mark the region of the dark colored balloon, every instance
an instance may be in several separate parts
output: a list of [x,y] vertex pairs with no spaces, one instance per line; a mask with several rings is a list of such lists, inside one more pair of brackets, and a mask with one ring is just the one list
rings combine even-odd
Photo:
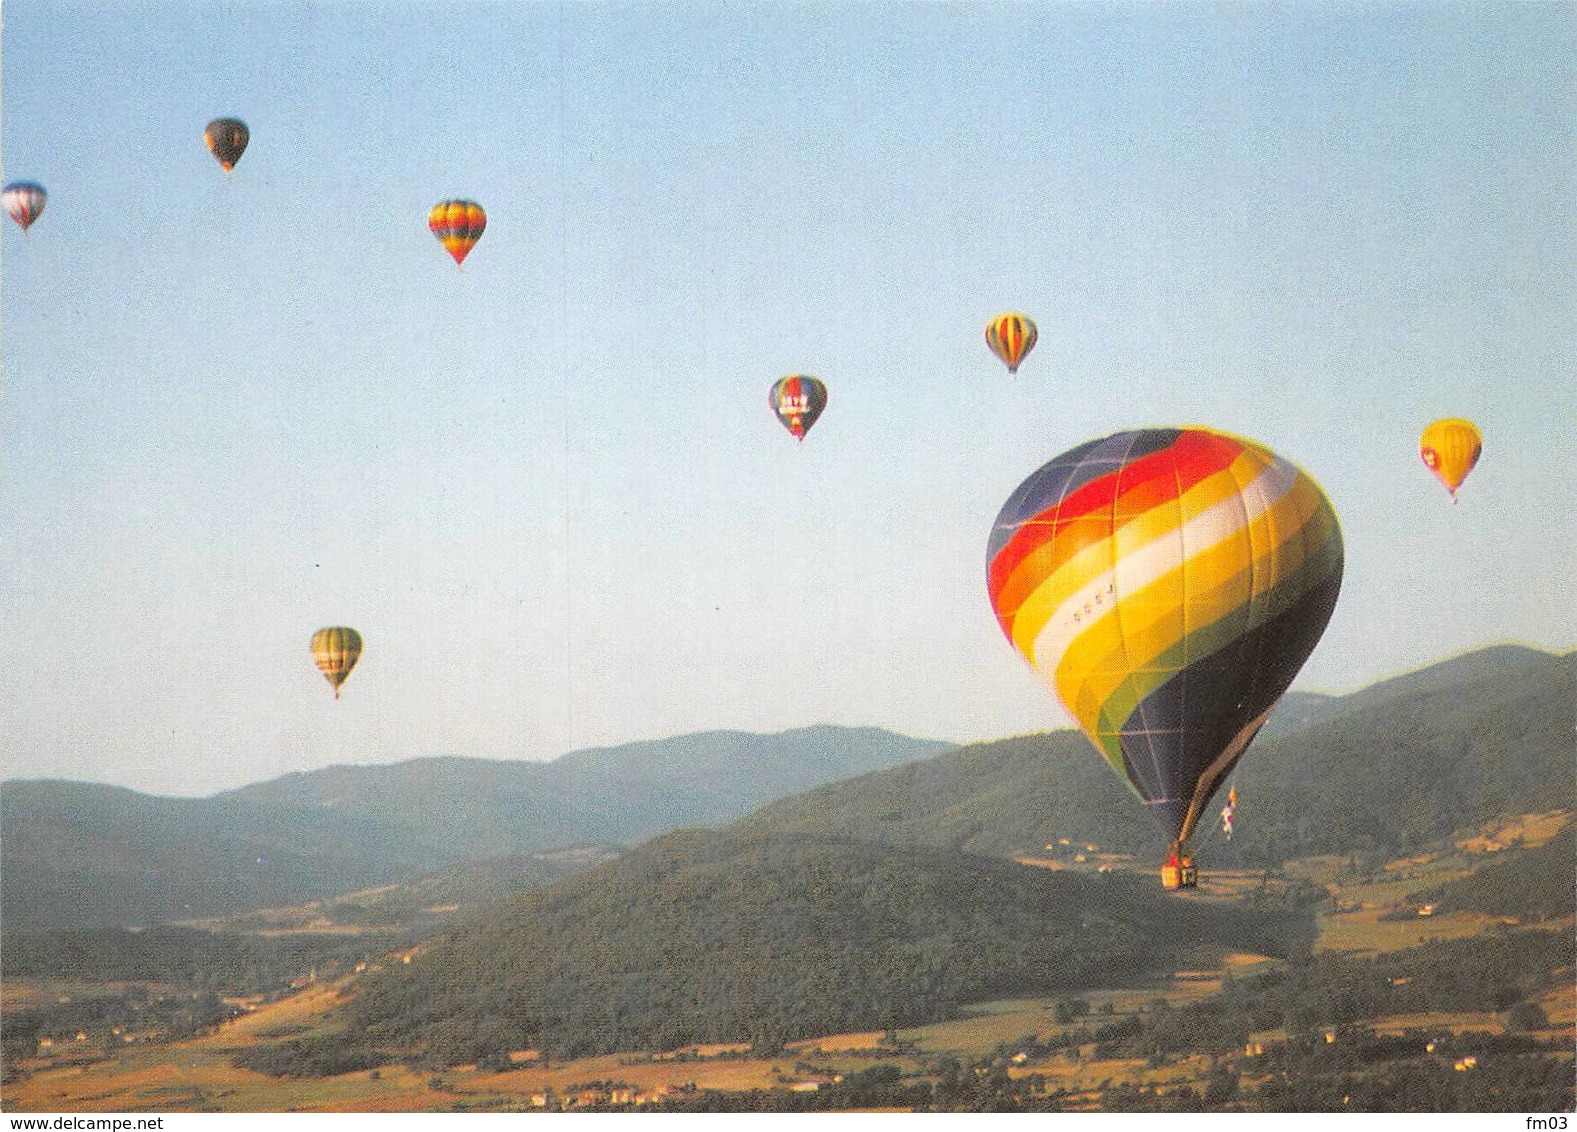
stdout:
[[207,146],[219,162],[226,173],[230,173],[248,146],[249,140],[249,131],[245,123],[233,118],[219,118],[210,122],[206,128],[204,136]]

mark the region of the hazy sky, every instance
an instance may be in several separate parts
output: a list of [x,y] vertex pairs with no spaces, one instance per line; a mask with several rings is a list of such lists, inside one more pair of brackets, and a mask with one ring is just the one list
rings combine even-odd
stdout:
[[[75,5],[5,0],[3,175],[45,183],[50,203],[29,238],[5,221],[0,459],[0,735],[5,775],[74,777],[191,795],[326,764],[444,755],[547,758],[578,748],[715,728],[766,731],[828,721],[964,741],[1069,725],[1059,705],[1002,637],[985,597],[985,545],[1000,504],[1032,470],[1081,441],[1140,425],[1205,424],[1259,440],[1306,468],[1331,495],[1347,540],[1346,581],[1332,624],[1296,686],[1337,692],[1501,638],[1563,650],[1576,644],[1577,9],[1569,4],[743,4],[287,3]],[[1417,458],[1419,430],[1438,416],[1470,416],[1484,429],[1486,452],[1455,507]],[[767,410],[767,388],[791,371],[822,376],[831,404],[802,446]],[[461,271],[426,230],[429,206],[457,195],[484,203],[490,226]],[[338,704],[307,654],[311,632],[329,623],[357,626],[367,647]],[[1041,342],[1013,380],[982,343],[986,319],[1011,308],[1037,319]],[[252,144],[228,180],[201,142],[218,115],[245,119]]]

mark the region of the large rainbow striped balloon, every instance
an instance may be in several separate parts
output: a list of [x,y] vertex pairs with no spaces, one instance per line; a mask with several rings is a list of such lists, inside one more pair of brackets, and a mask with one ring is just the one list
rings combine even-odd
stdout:
[[1337,601],[1343,570],[1343,543],[1334,510],[1317,484],[1295,466],[1258,444],[1199,427],[1123,432],[1076,447],[1036,471],[1013,493],[996,520],[988,548],[988,592],[1005,635],[1056,693],[1097,749],[1126,779],[1177,842],[1184,840],[1319,640]]

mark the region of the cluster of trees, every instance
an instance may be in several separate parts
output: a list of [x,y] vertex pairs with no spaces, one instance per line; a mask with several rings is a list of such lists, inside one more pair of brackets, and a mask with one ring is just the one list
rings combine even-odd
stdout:
[[1299,1072],[1280,1075],[1263,1084],[1255,1095],[1253,1109],[1270,1112],[1571,1112],[1575,1107],[1570,1058],[1543,1053],[1480,1056],[1472,1071],[1457,1071],[1449,1059],[1410,1059],[1369,1071],[1325,1070],[1304,1066]]
[[828,1083],[814,1091],[756,1090],[732,1092],[709,1090],[673,1095],[650,1109],[661,1112],[831,1112],[884,1108],[946,1112],[1018,1112],[1057,1111],[1056,1098],[1045,1094],[1040,1080],[1012,1078],[1000,1071],[978,1074],[950,1059],[938,1068],[935,1079],[906,1077],[896,1065],[879,1065]]
[[330,1076],[380,1067],[390,1060],[387,1056],[347,1038],[343,1033],[299,1037],[286,1041],[241,1048],[231,1059],[239,1067],[281,1077],[311,1077]]
[[0,973],[6,979],[53,978],[87,982],[145,982],[216,991],[228,995],[266,993],[315,968],[322,974],[397,944],[398,936],[295,934],[271,937],[164,926],[144,930],[106,929],[6,935],[0,948]]
[[[1331,953],[1293,959],[1264,974],[1226,982],[1220,995],[1181,1008],[1157,999],[1146,1013],[1056,1035],[1056,1049],[1094,1042],[1099,1057],[1145,1058],[1157,1063],[1190,1054],[1226,1055],[1242,1049],[1254,1032],[1282,1028],[1294,1037],[1289,1061],[1279,1067],[1284,1073],[1302,1072],[1310,1052],[1369,1062],[1418,1051],[1426,1040],[1369,1038],[1361,1024],[1378,1017],[1418,1012],[1504,1011],[1509,1025],[1530,1028],[1543,1013],[1528,999],[1559,983],[1577,959],[1577,943],[1566,932],[1529,930],[1439,942],[1367,959]],[[1323,1040],[1327,1032],[1344,1036],[1334,1044]]]

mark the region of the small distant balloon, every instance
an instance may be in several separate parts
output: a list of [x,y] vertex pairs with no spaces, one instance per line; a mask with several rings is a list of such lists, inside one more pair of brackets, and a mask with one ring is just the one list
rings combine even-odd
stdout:
[[482,206],[471,200],[448,200],[435,205],[429,212],[429,228],[454,259],[460,266],[480,239],[487,225],[487,216]]
[[26,234],[31,225],[36,221],[44,209],[48,194],[42,185],[27,180],[8,183],[0,193],[6,211]]
[[357,662],[362,650],[362,638],[355,629],[346,627],[328,627],[318,630],[312,637],[311,650],[314,661],[334,689],[336,701],[340,696],[340,688]]
[[802,441],[824,410],[828,400],[826,387],[818,378],[809,375],[797,374],[781,378],[772,386],[769,403],[774,413],[786,429],[797,439]]
[[1482,437],[1476,426],[1466,419],[1450,418],[1435,421],[1424,430],[1420,439],[1420,455],[1424,463],[1448,490],[1454,504],[1457,500],[1457,492],[1463,482],[1476,465],[1482,453]]
[[248,146],[250,134],[245,122],[232,118],[219,118],[210,122],[205,129],[204,138],[208,148],[218,161],[226,174],[230,173]]
[[987,344],[992,351],[1007,367],[1010,374],[1016,374],[1018,367],[1036,344],[1038,333],[1035,323],[1024,314],[1009,312],[998,316],[988,324],[985,334]]

